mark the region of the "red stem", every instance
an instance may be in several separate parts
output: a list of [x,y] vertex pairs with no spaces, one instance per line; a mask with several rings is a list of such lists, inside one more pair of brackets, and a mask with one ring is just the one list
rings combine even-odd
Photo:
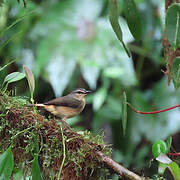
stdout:
[[126,102],[133,111],[140,114],[155,114],[163,112],[168,111],[175,108],[180,107],[180,104],[173,106],[172,107],[161,110],[154,111],[150,112],[143,112],[139,111],[132,107],[132,105],[127,102]]
[[167,153],[167,155],[172,156],[180,156],[180,153]]

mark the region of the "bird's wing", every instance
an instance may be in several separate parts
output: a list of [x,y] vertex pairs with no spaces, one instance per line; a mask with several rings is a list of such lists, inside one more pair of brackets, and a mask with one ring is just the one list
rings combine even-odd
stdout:
[[49,105],[62,106],[66,107],[79,108],[80,104],[81,104],[80,101],[72,97],[67,95],[68,96],[65,96],[58,98],[52,100],[45,103],[43,104],[45,105]]

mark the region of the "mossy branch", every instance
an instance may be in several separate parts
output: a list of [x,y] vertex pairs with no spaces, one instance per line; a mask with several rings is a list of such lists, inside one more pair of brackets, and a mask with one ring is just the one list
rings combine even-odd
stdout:
[[138,175],[127,169],[118,163],[114,161],[114,160],[109,157],[105,155],[101,152],[100,151],[96,151],[95,153],[97,158],[103,163],[110,169],[111,169],[117,174],[120,176],[127,178],[125,179],[134,180],[144,180],[149,178],[141,177]]
[[52,179],[69,179],[73,178],[74,180],[93,179],[98,179],[108,177],[110,173],[109,173],[108,169],[110,169],[120,176],[123,176],[127,179],[133,179],[138,180],[142,179],[141,177],[128,170],[114,161],[110,158],[111,152],[111,148],[103,142],[103,134],[94,136],[89,131],[70,131],[69,129],[63,128],[55,118],[48,119],[36,112],[35,114],[32,107],[26,107],[27,101],[21,98],[16,97],[12,97],[7,94],[2,94],[0,91],[0,112],[2,116],[0,116],[0,152],[4,152],[11,143],[12,145],[12,150],[16,167],[21,169],[23,164],[23,171],[24,177],[31,175],[31,164],[34,153],[39,153],[39,163],[44,180],[51,178]]

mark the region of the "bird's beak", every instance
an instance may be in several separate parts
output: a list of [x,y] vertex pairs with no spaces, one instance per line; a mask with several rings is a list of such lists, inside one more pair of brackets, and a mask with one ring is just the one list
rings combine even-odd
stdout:
[[88,94],[92,92],[93,91],[86,90],[86,94]]

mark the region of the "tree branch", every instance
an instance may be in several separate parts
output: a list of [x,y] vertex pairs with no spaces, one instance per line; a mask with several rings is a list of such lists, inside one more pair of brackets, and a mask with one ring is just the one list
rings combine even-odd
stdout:
[[120,176],[124,176],[126,178],[130,180],[138,180],[149,179],[147,178],[141,177],[138,175],[132,172],[119,164],[113,160],[109,157],[103,154],[103,153],[99,151],[95,151],[95,154],[96,156],[99,160],[100,161],[110,169],[111,169],[117,174]]

